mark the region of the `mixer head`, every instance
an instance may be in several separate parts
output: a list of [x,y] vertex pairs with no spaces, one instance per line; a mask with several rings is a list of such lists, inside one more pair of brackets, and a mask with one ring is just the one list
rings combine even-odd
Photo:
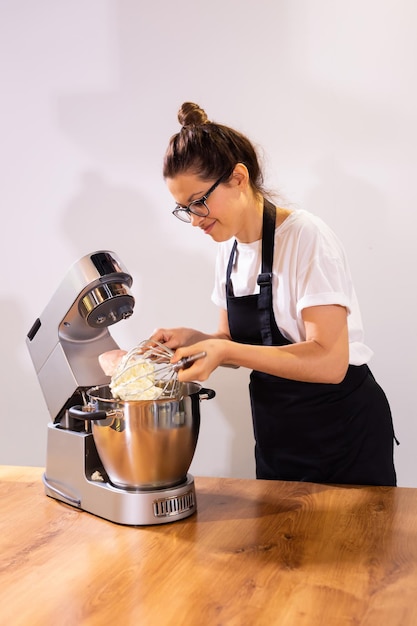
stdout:
[[[129,289],[132,283],[132,277],[128,273],[114,253],[106,251],[92,253],[79,260],[71,269],[63,283],[64,286],[73,286],[75,275],[78,283],[80,280],[79,292],[59,325],[59,333],[62,338],[76,340],[99,337],[102,331],[120,320],[129,318],[133,313],[135,301]],[[58,290],[54,296],[58,303],[61,298]],[[72,293],[71,299],[76,294]]]
[[35,321],[27,336],[26,342],[42,388],[52,419],[57,420],[77,390],[109,382],[98,363],[98,357],[101,353],[118,347],[108,331],[109,326],[132,315],[135,302],[129,290],[133,279],[114,252],[103,250],[86,255],[72,265],[44,311]]

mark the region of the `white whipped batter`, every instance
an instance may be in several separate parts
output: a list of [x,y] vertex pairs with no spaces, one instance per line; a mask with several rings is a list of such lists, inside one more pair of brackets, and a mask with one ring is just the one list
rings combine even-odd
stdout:
[[162,389],[155,386],[155,368],[153,364],[146,361],[139,356],[132,358],[127,355],[122,358],[113,375],[109,386],[112,392],[113,397],[126,401],[133,400],[151,400],[156,399],[162,394]]

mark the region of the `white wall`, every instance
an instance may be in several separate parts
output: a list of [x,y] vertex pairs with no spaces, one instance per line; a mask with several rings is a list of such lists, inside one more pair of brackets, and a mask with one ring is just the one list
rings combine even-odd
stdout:
[[[142,2],[138,0],[0,0],[0,159],[2,227],[1,330],[1,419],[0,464],[44,465],[48,415],[25,344],[26,332],[42,311],[70,265],[82,255],[104,247],[118,252],[132,274],[137,305],[133,318],[112,328],[122,347],[130,347],[160,325],[188,325],[210,330],[216,327],[217,313],[210,300],[216,244],[169,215],[173,204],[161,176],[161,160],[170,135],[178,130],[175,113],[183,100],[200,102],[212,119],[238,128],[263,147],[269,185],[282,192],[293,206],[308,209],[324,217],[342,238],[349,253],[369,342],[375,353],[371,367],[390,398],[400,445],[395,454],[400,485],[417,487],[415,398],[416,376],[415,288],[416,130],[417,90],[415,78],[417,8],[413,0],[354,0],[348,3],[329,0],[261,0],[249,4],[236,0],[187,0]],[[202,429],[192,470],[195,474],[254,477],[252,430],[247,389],[248,371],[220,370],[209,379],[218,397],[202,404]]]

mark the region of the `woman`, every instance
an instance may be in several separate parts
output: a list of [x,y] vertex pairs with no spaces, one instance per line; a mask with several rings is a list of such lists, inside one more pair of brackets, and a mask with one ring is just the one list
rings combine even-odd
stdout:
[[335,235],[322,221],[305,211],[293,211],[272,205],[262,186],[262,174],[254,147],[244,135],[226,126],[210,122],[202,109],[194,103],[183,103],[178,115],[182,129],[171,138],[164,160],[163,173],[170,192],[177,203],[173,212],[176,217],[201,229],[219,243],[213,300],[220,308],[219,330],[211,335],[187,328],[157,329],[151,337],[176,350],[174,360],[202,351],[207,355],[179,374],[180,381],[205,380],[222,363],[251,368],[250,393],[255,439],[256,474],[258,478],[349,484],[396,485],[393,452],[394,433],[390,409],[384,393],[373,377],[367,364],[373,353],[364,343],[360,314],[344,250]]

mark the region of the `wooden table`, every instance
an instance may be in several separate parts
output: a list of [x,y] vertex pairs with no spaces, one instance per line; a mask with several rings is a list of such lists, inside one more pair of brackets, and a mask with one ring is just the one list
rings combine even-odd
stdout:
[[416,626],[417,619],[417,489],[397,488],[338,487],[299,483],[209,478],[195,478],[198,510],[192,517],[169,524],[143,527],[120,526],[76,509],[45,496],[39,468],[0,467],[0,624],[10,626],[120,626],[256,626],[354,626]]

